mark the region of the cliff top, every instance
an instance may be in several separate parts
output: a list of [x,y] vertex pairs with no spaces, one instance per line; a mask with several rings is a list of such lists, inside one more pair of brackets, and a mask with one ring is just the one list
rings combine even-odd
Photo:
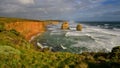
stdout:
[[64,20],[39,20],[29,19],[17,18],[5,17],[0,17],[0,22],[8,23],[15,22],[25,22],[23,21],[30,22],[28,21],[33,22],[52,22],[50,21],[55,22],[64,22]]

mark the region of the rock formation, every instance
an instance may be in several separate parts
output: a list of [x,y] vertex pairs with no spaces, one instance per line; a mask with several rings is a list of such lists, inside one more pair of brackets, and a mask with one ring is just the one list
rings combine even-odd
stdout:
[[82,31],[82,25],[78,24],[76,27],[77,32],[78,31]]
[[117,46],[112,49],[112,53],[120,53],[120,46]]
[[64,22],[61,26],[61,29],[66,30],[70,29],[69,28],[69,26],[68,22]]
[[19,22],[9,23],[5,25],[7,30],[15,29],[16,31],[21,32],[19,33],[25,37],[25,39],[30,40],[32,36],[37,35],[39,33],[43,33],[46,29],[44,23],[45,22],[40,21],[42,22],[40,22],[27,21],[23,22]]

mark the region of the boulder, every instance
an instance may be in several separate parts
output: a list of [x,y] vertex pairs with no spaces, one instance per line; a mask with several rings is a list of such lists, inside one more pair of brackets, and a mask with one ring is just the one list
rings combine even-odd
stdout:
[[116,61],[118,61],[120,58],[120,46],[116,46],[115,48],[114,46],[111,52],[108,57],[113,60]]
[[120,53],[120,46],[117,46],[112,49],[112,53]]
[[82,25],[80,24],[79,23],[76,27],[77,32],[78,31],[82,31]]
[[61,29],[66,30],[70,29],[69,28],[69,26],[68,22],[64,22],[61,26]]

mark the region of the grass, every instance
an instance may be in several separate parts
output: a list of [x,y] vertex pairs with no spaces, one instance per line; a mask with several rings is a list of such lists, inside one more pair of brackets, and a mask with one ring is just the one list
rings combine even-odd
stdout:
[[40,49],[35,48],[35,46],[24,39],[24,37],[16,31],[14,30],[5,30],[5,29],[0,31],[0,68],[120,68],[120,46],[113,48],[112,52],[108,53],[100,53],[102,52],[97,53],[93,53],[85,52],[81,54],[75,54],[67,52],[52,52],[48,50],[43,50],[45,51],[41,52]]

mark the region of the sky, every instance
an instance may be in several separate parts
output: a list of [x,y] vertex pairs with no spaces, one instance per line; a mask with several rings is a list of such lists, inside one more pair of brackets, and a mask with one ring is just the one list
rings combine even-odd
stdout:
[[57,20],[67,20],[84,21],[120,21],[120,0],[0,0],[0,16],[9,17],[13,17],[24,18],[33,19],[44,20],[48,19]]

